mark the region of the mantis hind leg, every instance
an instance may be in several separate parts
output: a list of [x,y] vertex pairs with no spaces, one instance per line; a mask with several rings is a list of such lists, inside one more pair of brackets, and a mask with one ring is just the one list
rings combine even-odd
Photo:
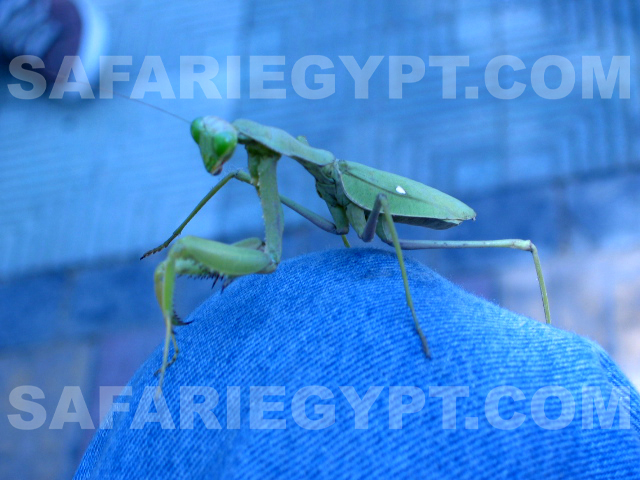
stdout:
[[[401,271],[405,292],[407,304],[411,312],[414,321],[415,327],[421,341],[423,350],[427,358],[431,358],[430,350],[426,336],[421,327],[413,304],[401,246],[390,210],[387,198],[384,194],[379,194],[376,198],[373,208],[368,217],[365,225],[361,230],[361,237],[363,241],[368,242],[372,240],[375,233],[381,211],[382,211],[385,224],[391,234],[391,242],[395,249]],[[362,224],[356,220],[355,224]]]
[[[501,240],[473,241],[459,241],[403,240],[399,241],[401,248],[406,250],[427,249],[448,249],[471,248],[508,248],[531,252],[533,259],[542,299],[546,323],[551,324],[550,310],[547,291],[542,271],[540,260],[536,246],[530,240],[514,239],[503,239]],[[378,232],[382,240],[389,243],[388,238],[385,238],[384,232]]]
[[[277,266],[272,257],[263,251],[264,246],[262,241],[256,238],[249,239],[230,245],[214,241],[191,236],[186,236],[176,242],[169,252],[167,259],[159,264],[155,273],[155,293],[163,313],[166,330],[158,391],[161,391],[165,372],[168,366],[174,362],[179,351],[173,327],[181,324],[174,313],[173,297],[176,277],[181,275],[204,276],[210,277],[225,276],[234,278],[255,273],[268,273],[274,270]],[[169,352],[172,342],[174,346],[174,357],[169,361]]]

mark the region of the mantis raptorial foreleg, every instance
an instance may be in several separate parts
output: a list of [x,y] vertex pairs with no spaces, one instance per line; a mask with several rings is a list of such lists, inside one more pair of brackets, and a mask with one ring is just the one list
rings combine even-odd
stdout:
[[177,343],[172,329],[175,324],[173,300],[176,277],[182,275],[210,276],[219,275],[236,277],[259,272],[268,268],[272,263],[271,256],[261,250],[262,242],[258,239],[248,239],[233,245],[226,244],[193,236],[186,236],[177,241],[175,245],[169,251],[168,258],[157,267],[155,278],[155,291],[162,309],[166,330],[163,354],[163,361],[160,373],[159,389],[161,389],[165,371],[169,364],[168,356],[171,342],[173,342],[175,351],[173,362],[177,354]]
[[[225,184],[233,177],[256,186],[260,197],[265,223],[266,242],[262,242],[258,239],[247,239],[232,245],[192,236],[187,236],[180,239],[171,247],[167,259],[157,266],[155,277],[155,291],[163,313],[166,331],[158,391],[161,390],[165,372],[169,362],[169,351],[172,341],[177,352],[177,343],[173,332],[174,318],[173,297],[176,277],[180,275],[210,276],[219,275],[230,277],[237,277],[257,273],[270,273],[276,268],[281,256],[283,224],[283,214],[277,187],[276,168],[279,155],[267,155],[262,154],[255,166],[255,180],[245,173],[235,172],[224,178],[209,192],[179,229],[183,228],[198,210]],[[255,158],[250,151],[250,159]]]

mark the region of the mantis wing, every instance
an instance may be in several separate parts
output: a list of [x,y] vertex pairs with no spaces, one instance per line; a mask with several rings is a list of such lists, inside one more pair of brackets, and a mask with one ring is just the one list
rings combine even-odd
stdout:
[[404,177],[372,168],[361,164],[345,161],[339,161],[339,167],[342,186],[347,197],[353,203],[366,210],[371,210],[378,194],[385,194],[388,200],[392,215],[395,221],[408,224],[423,226],[435,229],[446,229],[457,225],[465,220],[476,218],[474,210],[455,198],[431,187]]

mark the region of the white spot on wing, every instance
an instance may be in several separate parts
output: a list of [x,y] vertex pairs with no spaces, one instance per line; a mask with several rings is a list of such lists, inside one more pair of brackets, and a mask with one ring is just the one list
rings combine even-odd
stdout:
[[397,186],[395,190],[396,190],[396,192],[402,195],[405,195],[406,193],[406,192],[401,186]]

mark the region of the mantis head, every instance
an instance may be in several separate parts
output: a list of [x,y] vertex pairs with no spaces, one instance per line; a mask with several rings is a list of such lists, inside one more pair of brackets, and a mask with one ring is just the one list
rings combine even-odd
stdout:
[[230,159],[234,152],[237,142],[237,131],[231,124],[215,116],[197,117],[191,124],[191,134],[196,143],[199,145],[202,158],[207,171],[213,175],[218,175],[222,170],[224,163]]

